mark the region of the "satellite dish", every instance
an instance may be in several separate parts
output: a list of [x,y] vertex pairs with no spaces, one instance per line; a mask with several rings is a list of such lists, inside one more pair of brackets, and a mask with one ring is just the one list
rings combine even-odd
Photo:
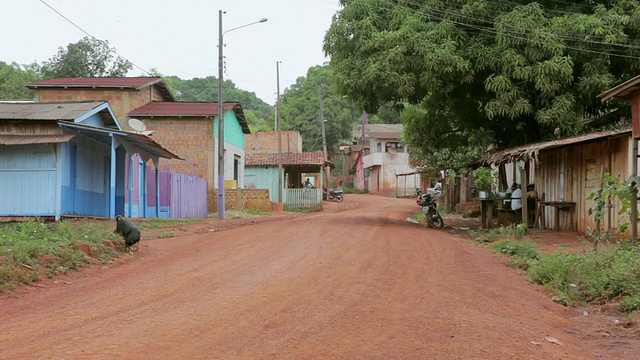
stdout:
[[146,127],[144,123],[138,119],[132,118],[133,119],[129,119],[128,123],[131,128],[132,128],[134,132],[138,133],[142,133],[146,131]]

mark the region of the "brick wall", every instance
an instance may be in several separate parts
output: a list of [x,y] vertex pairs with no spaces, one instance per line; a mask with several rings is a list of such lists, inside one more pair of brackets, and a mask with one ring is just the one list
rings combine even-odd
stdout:
[[179,119],[171,118],[151,118],[143,119],[148,131],[155,131],[150,138],[185,160],[170,159],[160,159],[160,166],[161,170],[166,170],[170,168],[172,172],[195,176],[206,179],[208,183],[207,186],[209,190],[213,189],[213,179],[209,179],[209,164],[214,165],[212,156],[216,156],[209,150],[213,149],[212,139],[211,139],[213,123],[211,119],[199,118],[183,118]]
[[[276,152],[278,151],[278,132],[272,131],[265,132],[260,132],[249,134],[245,134],[245,150],[247,153]],[[283,153],[302,153],[302,139],[298,131],[283,131],[281,134],[281,145]]]
[[[267,212],[272,211],[271,206],[271,202],[269,198],[269,189],[225,189],[225,209],[233,208],[244,209],[254,209]],[[217,212],[217,191],[210,196],[210,213]]]
[[114,113],[122,125],[124,130],[131,130],[128,125],[126,114],[133,110],[146,104],[152,101],[164,101],[158,90],[154,87],[148,87],[138,90],[97,89],[76,89],[72,88],[62,89],[47,89],[39,88],[34,90],[35,101],[40,102],[53,102],[84,101],[88,100],[95,101],[108,101]]

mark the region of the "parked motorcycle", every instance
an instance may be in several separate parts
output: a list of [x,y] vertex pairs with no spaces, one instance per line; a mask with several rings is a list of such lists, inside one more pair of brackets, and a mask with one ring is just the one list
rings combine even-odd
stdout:
[[422,207],[422,210],[425,214],[425,221],[428,227],[433,228],[442,228],[444,225],[443,219],[437,210],[437,204],[432,195],[427,193],[428,194],[422,194],[418,189],[418,196],[416,200],[417,204]]
[[326,197],[330,200],[335,200],[338,202],[342,202],[344,197],[344,193],[343,190],[339,189],[340,190],[329,189],[329,192],[328,197],[325,190],[325,197]]

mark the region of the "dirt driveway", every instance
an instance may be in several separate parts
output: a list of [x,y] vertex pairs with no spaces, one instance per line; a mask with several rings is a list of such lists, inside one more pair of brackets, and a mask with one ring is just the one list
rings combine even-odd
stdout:
[[615,327],[611,318],[584,315],[580,309],[567,309],[551,301],[547,293],[504,265],[504,260],[448,231],[427,229],[405,220],[417,211],[414,200],[367,195],[348,195],[343,203],[327,203],[325,212],[313,214],[279,214],[268,218],[208,221],[196,224],[184,237],[145,240],[135,259],[116,266],[97,266],[75,274],[44,281],[41,287],[27,287],[21,292],[0,299],[0,359],[413,359],[635,359],[640,357],[638,337]]

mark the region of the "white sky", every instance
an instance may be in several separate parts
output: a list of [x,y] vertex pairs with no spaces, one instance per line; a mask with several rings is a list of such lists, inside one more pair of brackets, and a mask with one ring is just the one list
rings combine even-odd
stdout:
[[[332,17],[340,8],[338,0],[2,0],[0,7],[0,33],[4,34],[0,46],[0,62],[26,64],[45,61],[57,54],[59,48],[78,41],[87,35],[46,6],[45,2],[94,37],[105,41],[121,55],[142,69],[149,70],[154,67],[165,76],[175,75],[183,79],[190,79],[195,77],[218,76],[218,11],[223,9],[223,32],[265,18],[269,21],[228,32],[224,36],[225,78],[234,82],[238,88],[252,92],[269,104],[275,104],[277,88],[276,61],[280,61],[280,89],[281,93],[301,76],[305,76],[308,68],[328,62],[322,51],[323,38],[331,23]],[[128,76],[146,75],[135,66]]]

